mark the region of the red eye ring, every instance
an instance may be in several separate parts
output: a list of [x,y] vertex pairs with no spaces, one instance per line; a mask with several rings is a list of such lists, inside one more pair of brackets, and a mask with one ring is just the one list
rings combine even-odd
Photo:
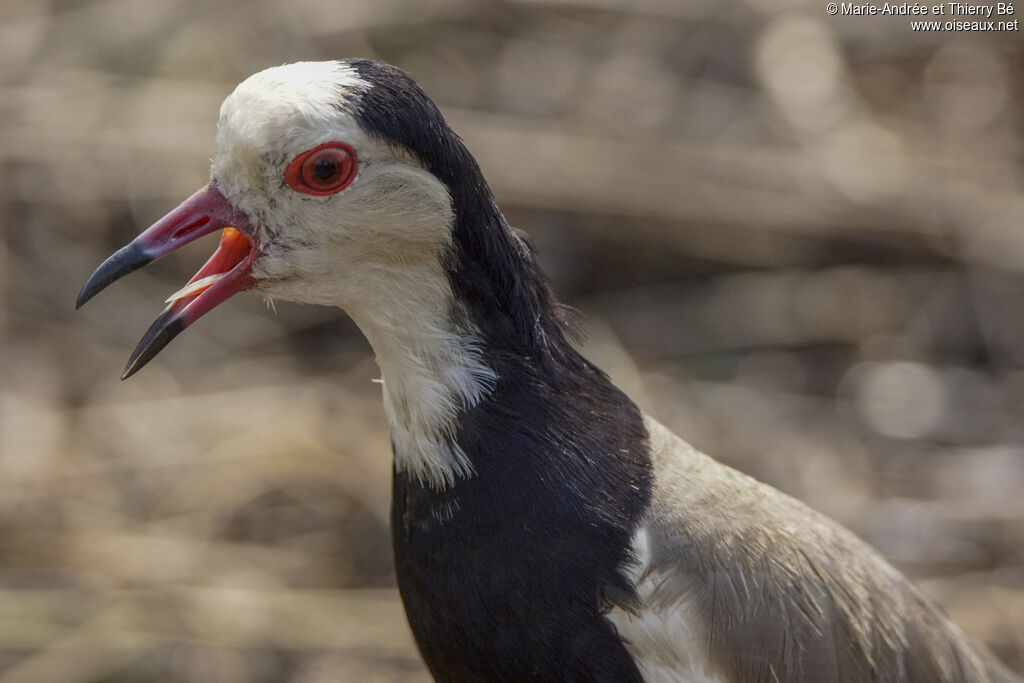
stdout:
[[333,194],[347,187],[355,177],[358,165],[356,152],[351,146],[340,142],[328,142],[310,149],[300,154],[291,161],[285,171],[285,180],[292,189],[301,193],[320,196]]

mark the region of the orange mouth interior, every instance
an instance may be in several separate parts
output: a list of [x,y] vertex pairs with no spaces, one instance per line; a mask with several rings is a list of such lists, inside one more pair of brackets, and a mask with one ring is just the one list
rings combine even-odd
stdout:
[[217,250],[204,265],[189,281],[185,286],[173,294],[167,299],[167,303],[172,303],[184,298],[197,296],[213,285],[229,272],[251,253],[252,245],[248,237],[240,231],[232,227],[227,227],[223,230]]

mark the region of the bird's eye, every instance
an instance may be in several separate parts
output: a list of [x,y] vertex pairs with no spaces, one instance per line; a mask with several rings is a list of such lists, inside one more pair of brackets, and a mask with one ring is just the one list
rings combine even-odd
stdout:
[[292,189],[301,193],[315,195],[330,195],[342,190],[351,183],[357,173],[357,158],[355,150],[347,144],[336,142],[328,142],[301,153],[291,161],[285,171],[285,180]]

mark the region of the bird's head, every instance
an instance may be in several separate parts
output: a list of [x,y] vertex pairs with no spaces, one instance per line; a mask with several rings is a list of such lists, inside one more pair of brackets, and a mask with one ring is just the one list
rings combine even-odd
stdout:
[[[483,212],[478,222],[503,223],[473,159],[450,130],[432,102],[403,71],[371,60],[287,64],[257,73],[238,85],[221,107],[210,182],[104,262],[87,281],[78,297],[79,306],[117,279],[208,233],[222,231],[219,248],[187,285],[174,294],[133,353],[123,377],[137,371],[188,325],[235,293],[248,289],[268,297],[342,306],[359,322],[360,312],[390,310],[429,288],[451,287],[445,270],[456,230],[455,204],[462,197],[462,219]],[[445,300],[451,291],[423,293]]]

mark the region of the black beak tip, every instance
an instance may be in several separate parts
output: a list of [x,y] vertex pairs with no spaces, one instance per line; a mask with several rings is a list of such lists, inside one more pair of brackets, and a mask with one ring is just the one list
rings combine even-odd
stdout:
[[176,312],[165,311],[152,324],[134,350],[121,376],[122,382],[140,370],[180,333],[187,327],[185,320]]
[[95,295],[96,291],[89,291],[90,279],[82,288],[77,297],[75,305],[75,310],[79,310],[85,303]]
[[76,311],[98,293],[117,280],[144,266],[153,261],[154,257],[150,254],[138,242],[132,242],[120,249],[105,260],[93,273],[84,284],[79,293],[76,302]]

